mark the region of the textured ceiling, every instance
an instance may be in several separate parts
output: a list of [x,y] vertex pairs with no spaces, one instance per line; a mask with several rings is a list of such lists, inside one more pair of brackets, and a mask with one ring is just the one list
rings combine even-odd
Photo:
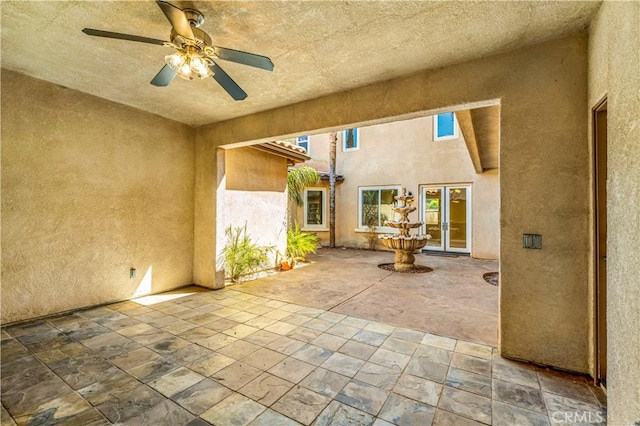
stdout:
[[204,13],[205,21],[201,28],[211,36],[215,45],[262,54],[270,57],[276,66],[273,73],[223,61],[218,62],[249,95],[245,101],[235,102],[212,80],[188,81],[177,78],[165,89],[148,84],[164,64],[164,55],[173,52],[167,47],[87,36],[80,31],[87,27],[169,40],[170,25],[154,1],[2,1],[2,67],[193,125],[207,124],[274,108],[419,71],[465,61],[560,37],[586,28],[601,2],[556,1],[482,2],[337,1],[175,2],[178,7],[195,7]]

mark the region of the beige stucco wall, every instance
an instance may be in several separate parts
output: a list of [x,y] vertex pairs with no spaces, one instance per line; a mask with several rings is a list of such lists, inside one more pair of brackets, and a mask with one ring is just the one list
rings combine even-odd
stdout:
[[476,258],[487,259],[499,259],[500,233],[500,178],[498,169],[493,169],[476,176],[477,178],[473,184],[472,217],[473,223],[471,256]]
[[[192,282],[194,149],[192,129],[182,124],[2,69],[2,322],[6,323],[132,297],[136,294],[163,291]],[[137,268],[137,278],[129,279],[129,268]]]
[[[225,166],[225,190],[222,199],[218,198],[218,208],[217,225],[218,233],[223,233],[228,226],[237,227],[246,225],[248,233],[256,244],[266,246],[274,246],[274,250],[269,254],[272,261],[271,266],[275,266],[276,251],[285,254],[287,237],[287,196],[286,192],[287,172],[287,159],[248,147],[224,150]],[[225,238],[218,238],[217,254],[219,254],[226,243]]]
[[[433,117],[429,116],[363,127],[359,128],[359,150],[343,151],[342,132],[338,133],[336,170],[346,179],[338,184],[336,192],[336,244],[351,247],[366,247],[364,233],[358,232],[358,201],[359,187],[400,185],[413,193],[415,198],[414,205],[419,209],[410,215],[411,220],[420,221],[421,186],[467,184],[472,188],[472,240],[471,255],[478,258],[495,259],[499,258],[499,215],[500,203],[498,170],[492,170],[479,175],[475,172],[462,135],[457,139],[433,141]],[[328,171],[329,136],[325,134],[313,137],[310,142],[312,161],[305,163],[323,171]],[[328,232],[316,232],[324,245],[328,242]],[[298,210],[298,222],[303,223],[303,208]],[[379,243],[378,249],[385,249]]]
[[[319,133],[431,114],[452,108],[468,108],[488,100],[500,99],[502,124],[500,153],[501,245],[500,249],[501,271],[501,350],[504,355],[581,372],[588,371],[589,312],[588,285],[590,250],[589,213],[589,153],[587,137],[586,97],[587,79],[587,36],[581,35],[525,48],[512,52],[379,83],[305,102],[216,124],[200,129],[201,135],[211,144],[218,145],[262,141],[308,133]],[[522,248],[522,233],[542,233],[543,250],[526,250]],[[210,191],[212,187],[203,187],[199,191]]]
[[219,260],[221,250],[226,242],[224,232],[227,226],[243,226],[246,222],[249,233],[254,241],[262,245],[274,245],[276,249],[283,253],[286,247],[286,230],[287,208],[286,183],[287,164],[285,159],[250,148],[220,149],[210,141],[207,132],[196,129],[196,154],[194,224],[194,283],[210,288],[223,288],[225,272],[222,264]]
[[589,42],[589,93],[588,100],[589,112],[606,94],[608,127],[607,142],[607,191],[608,195],[607,214],[607,344],[608,372],[607,383],[609,424],[638,424],[640,420],[640,263],[638,259],[640,245],[640,146],[640,3],[605,1],[591,27]]
[[[329,156],[329,147],[330,143],[329,134],[321,134],[309,135],[309,150],[308,155],[312,158],[301,165],[313,167],[315,169],[321,172],[328,172]],[[340,132],[338,132],[338,139],[339,137]],[[339,155],[339,151],[338,149],[337,155]]]

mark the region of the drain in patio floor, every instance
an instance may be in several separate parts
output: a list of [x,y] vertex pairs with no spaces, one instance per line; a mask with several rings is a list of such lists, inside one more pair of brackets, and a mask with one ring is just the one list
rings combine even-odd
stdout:
[[497,272],[490,272],[483,274],[483,277],[486,282],[492,285],[497,286],[498,286],[499,280],[499,273]]

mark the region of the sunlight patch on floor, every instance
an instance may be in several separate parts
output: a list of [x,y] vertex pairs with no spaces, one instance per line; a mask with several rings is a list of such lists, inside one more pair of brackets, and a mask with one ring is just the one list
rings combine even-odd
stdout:
[[131,300],[134,302],[146,306],[152,305],[168,301],[177,299],[191,295],[196,292],[177,292],[168,294],[166,293],[155,295],[151,295],[138,298]]

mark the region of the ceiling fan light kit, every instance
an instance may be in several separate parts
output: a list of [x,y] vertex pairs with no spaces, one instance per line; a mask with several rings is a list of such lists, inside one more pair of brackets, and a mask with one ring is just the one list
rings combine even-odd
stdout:
[[213,63],[208,63],[206,58],[202,58],[198,53],[193,51],[193,49],[187,49],[184,51],[180,51],[170,55],[165,56],[165,61],[182,79],[193,80],[194,76],[203,79],[210,77],[213,73],[209,67]]
[[248,96],[233,79],[217,64],[216,60],[220,59],[245,65],[273,72],[274,65],[268,57],[246,52],[214,46],[209,35],[199,28],[205,20],[202,13],[194,9],[181,9],[167,2],[160,0],[155,1],[172,25],[170,37],[171,42],[140,36],[86,28],[82,30],[86,35],[125,40],[165,46],[174,48],[177,52],[165,56],[165,65],[155,77],[151,80],[151,84],[158,87],[167,87],[177,75],[186,80],[193,80],[195,76],[202,80],[211,77],[235,100],[243,100]]

